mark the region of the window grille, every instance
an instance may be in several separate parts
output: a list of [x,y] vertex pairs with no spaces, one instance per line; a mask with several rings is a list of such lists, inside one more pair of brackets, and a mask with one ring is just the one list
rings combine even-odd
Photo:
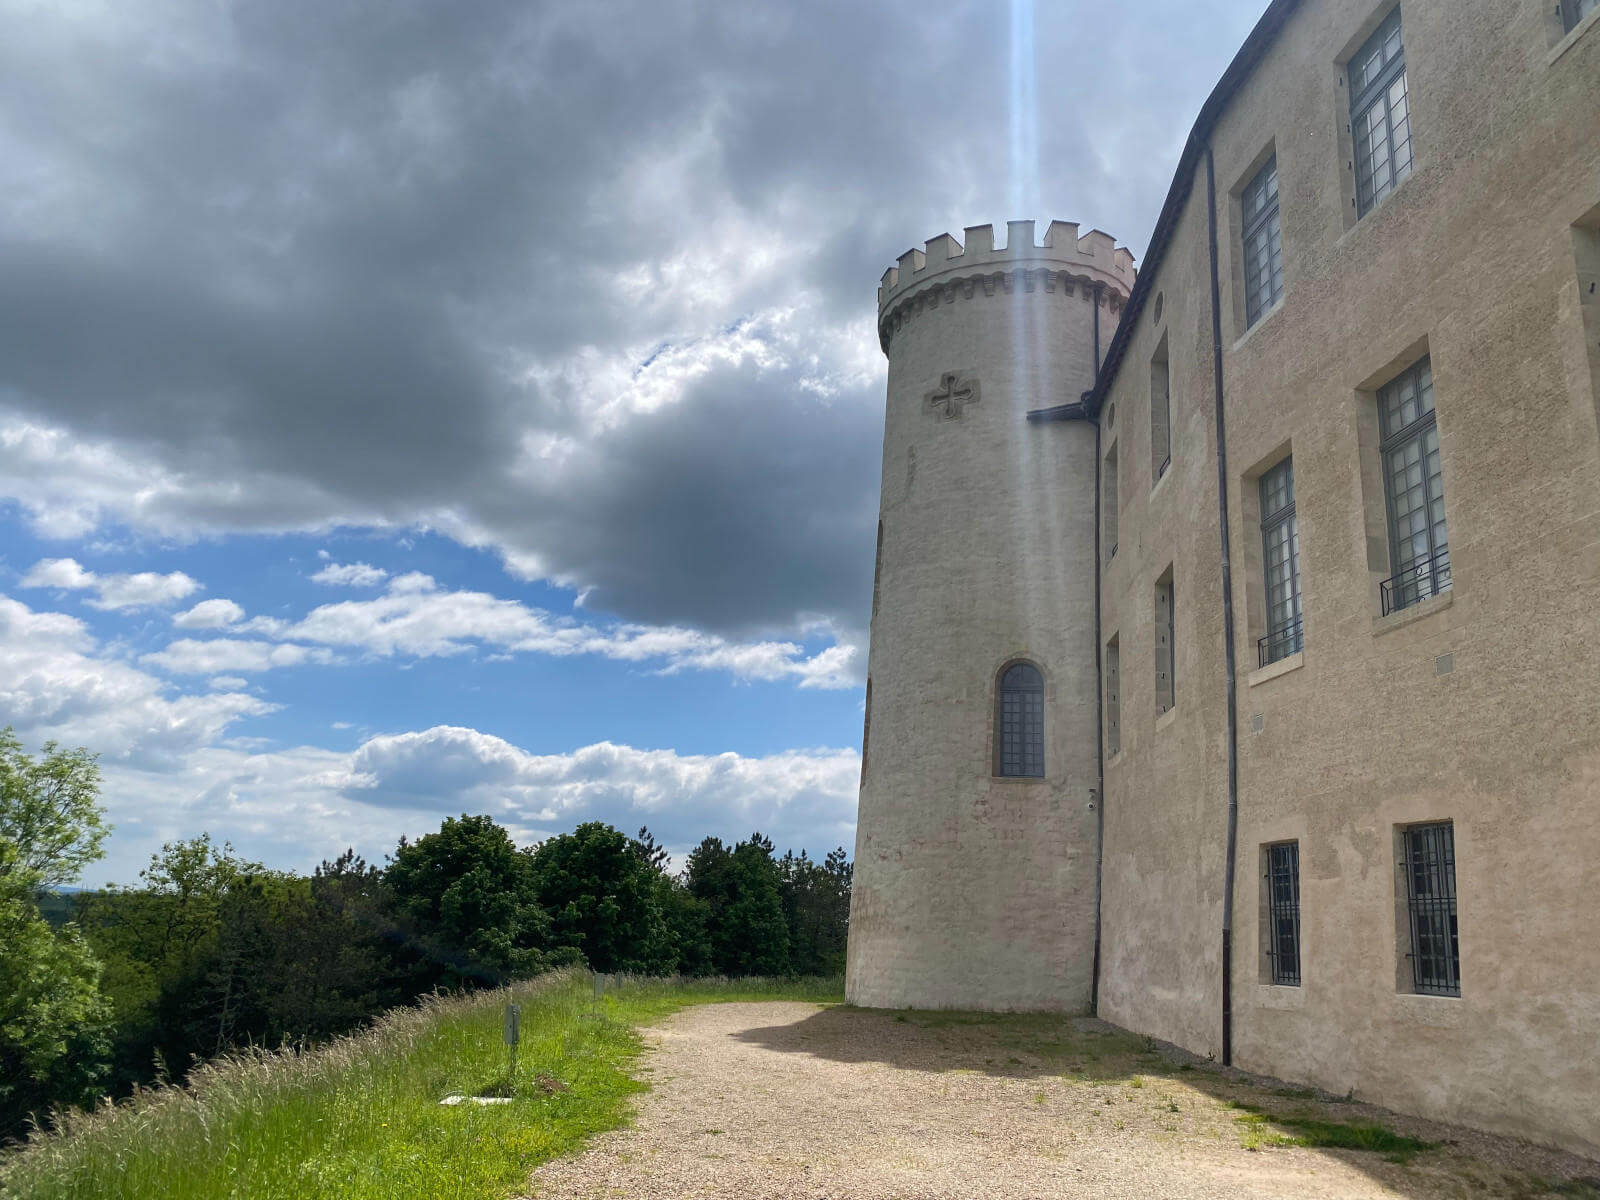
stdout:
[[1175,599],[1171,571],[1156,585],[1155,600],[1155,623],[1156,645],[1155,668],[1157,711],[1161,715],[1175,707]]
[[1300,889],[1297,841],[1268,846],[1269,954],[1272,983],[1281,985],[1298,986],[1301,982],[1300,947]]
[[1264,572],[1267,602],[1267,635],[1258,644],[1258,665],[1264,666],[1303,650],[1298,532],[1295,502],[1292,457],[1263,474],[1259,483]]
[[1008,667],[1002,675],[999,692],[1000,775],[1008,777],[1044,777],[1044,684],[1041,672],[1031,664],[1019,663]]
[[1105,560],[1109,563],[1114,557],[1118,548],[1118,524],[1119,520],[1118,503],[1119,495],[1117,447],[1114,443],[1105,457],[1103,480],[1103,519],[1105,546]]
[[1243,219],[1243,237],[1247,326],[1252,325],[1282,297],[1282,253],[1277,170],[1274,155],[1247,186],[1242,197]]
[[1164,335],[1161,344],[1151,363],[1151,391],[1150,400],[1152,467],[1152,487],[1163,477],[1171,462],[1170,413],[1170,373],[1167,349],[1167,339]]
[[1348,67],[1358,215],[1365,215],[1410,174],[1413,164],[1409,117],[1409,106],[1400,11],[1397,7],[1352,59]]
[[1379,391],[1378,398],[1385,493],[1388,513],[1392,577],[1382,583],[1383,613],[1400,610],[1450,588],[1451,578],[1438,437],[1430,361],[1425,358]]
[[1562,0],[1562,9],[1565,31],[1569,32],[1588,16],[1592,13],[1600,9],[1600,0]]
[[1120,723],[1120,647],[1118,637],[1113,637],[1106,646],[1106,721],[1107,757],[1113,757],[1121,751]]
[[1402,864],[1407,880],[1414,985],[1417,993],[1460,996],[1460,972],[1453,825],[1446,822],[1412,827],[1404,831],[1405,860]]

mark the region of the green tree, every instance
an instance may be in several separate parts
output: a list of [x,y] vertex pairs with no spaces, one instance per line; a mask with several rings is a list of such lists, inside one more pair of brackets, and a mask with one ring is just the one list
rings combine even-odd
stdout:
[[773,843],[758,833],[729,850],[718,838],[707,838],[690,854],[686,869],[686,883],[691,894],[707,906],[707,933],[713,969],[728,976],[789,974],[790,968],[788,932],[781,894],[781,871],[773,856]]
[[112,1009],[98,989],[100,965],[74,924],[55,931],[40,917],[34,900],[38,880],[19,867],[15,847],[0,842],[0,1004],[0,1134],[16,1131],[24,1117],[60,1105],[92,1103],[107,1069]]
[[448,986],[477,983],[495,984],[536,972],[548,965],[549,919],[538,902],[530,855],[518,849],[507,833],[488,816],[447,817],[439,831],[410,842],[403,838],[384,873],[384,883],[390,892],[401,927],[412,941],[434,981]]
[[804,850],[797,856],[790,852],[779,862],[783,906],[789,933],[791,969],[799,975],[833,975],[843,972],[848,928],[851,865],[843,848],[835,848],[820,864],[810,859]]
[[0,731],[0,840],[16,848],[8,866],[0,867],[9,876],[19,872],[31,874],[37,888],[52,888],[77,881],[85,866],[103,856],[102,844],[110,831],[98,801],[100,775],[96,758],[83,748],[64,750],[47,741],[38,760],[26,754],[10,726]]
[[595,970],[666,974],[674,968],[676,957],[660,907],[655,881],[660,870],[654,865],[656,848],[633,840],[605,823],[589,822],[566,834],[545,840],[532,854],[532,868],[538,899],[550,917],[553,942],[579,950]]
[[60,750],[53,742],[45,745],[41,759],[30,758],[9,728],[0,732],[0,1133],[13,1132],[26,1113],[91,1101],[108,1067],[111,1010],[99,988],[101,966],[73,922],[54,930],[41,916],[38,901],[47,889],[75,881],[88,863],[100,857],[107,830],[98,801],[98,767],[86,750]]

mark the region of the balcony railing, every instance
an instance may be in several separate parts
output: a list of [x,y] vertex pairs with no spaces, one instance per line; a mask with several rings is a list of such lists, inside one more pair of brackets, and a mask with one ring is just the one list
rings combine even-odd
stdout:
[[1417,558],[1406,564],[1393,576],[1380,584],[1382,615],[1389,615],[1448,590],[1452,581],[1448,547],[1430,555]]
[[1258,640],[1258,662],[1260,667],[1264,667],[1298,652],[1303,649],[1303,630],[1301,618],[1296,618],[1289,624]]

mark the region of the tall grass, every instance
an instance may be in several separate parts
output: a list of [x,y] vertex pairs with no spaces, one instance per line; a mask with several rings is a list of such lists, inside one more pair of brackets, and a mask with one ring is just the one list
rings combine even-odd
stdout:
[[[71,1113],[0,1163],[0,1196],[10,1200],[333,1200],[496,1200],[518,1190],[534,1167],[629,1119],[631,1096],[645,1088],[628,1071],[642,1047],[635,1026],[689,1004],[736,1000],[801,999],[828,1003],[841,999],[837,980],[619,980],[596,1006],[588,972],[562,971],[496,991],[428,1000],[418,1007],[392,1011],[366,1030],[311,1051],[256,1052],[216,1061],[193,1071],[187,1086],[145,1090],[126,1103],[88,1113]],[[516,1077],[508,1080],[501,1014],[508,1002],[521,1003],[523,1032]],[[511,1094],[511,1104],[440,1106],[440,1098],[450,1094]]]

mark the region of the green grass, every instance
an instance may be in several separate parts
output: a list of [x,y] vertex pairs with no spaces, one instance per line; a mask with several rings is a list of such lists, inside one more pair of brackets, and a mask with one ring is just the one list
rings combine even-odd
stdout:
[[[520,1189],[533,1168],[630,1119],[630,1098],[647,1087],[630,1073],[643,1047],[635,1027],[688,1005],[724,1001],[792,999],[831,1003],[842,999],[838,980],[765,981],[623,980],[595,1007],[588,973],[560,972],[498,991],[439,999],[388,1014],[368,1030],[309,1052],[260,1053],[217,1062],[195,1071],[188,1087],[153,1089],[113,1108],[65,1116],[56,1132],[36,1135],[25,1148],[0,1161],[0,1196],[8,1200],[392,1200],[498,1200]],[[521,1004],[523,1038],[516,1077],[509,1080],[501,1035],[503,1007],[512,1000]],[[449,1094],[512,1094],[512,1105],[442,1107],[438,1100]]]
[[1348,1149],[1379,1153],[1391,1162],[1407,1163],[1419,1153],[1434,1148],[1435,1144],[1397,1133],[1378,1122],[1360,1121],[1345,1122],[1306,1116],[1268,1114],[1248,1104],[1236,1104],[1246,1113],[1234,1119],[1242,1127],[1241,1136],[1244,1147],[1252,1150],[1273,1146]]

